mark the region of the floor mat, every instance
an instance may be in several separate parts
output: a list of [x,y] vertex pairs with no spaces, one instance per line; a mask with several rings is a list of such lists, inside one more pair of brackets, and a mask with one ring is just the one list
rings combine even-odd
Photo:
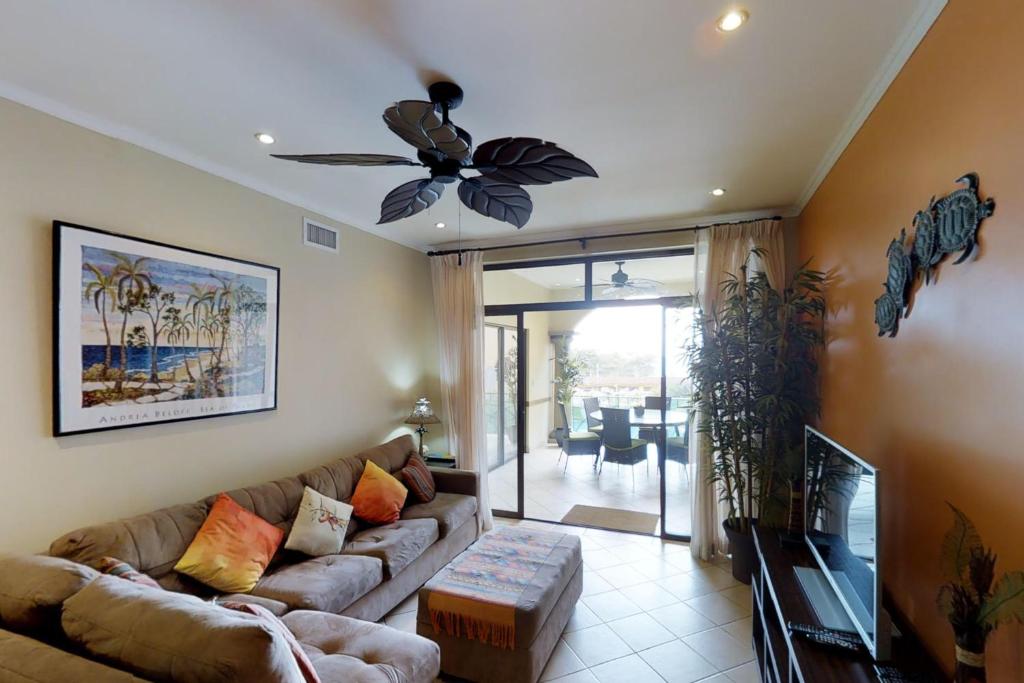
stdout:
[[639,533],[655,534],[660,520],[659,515],[649,513],[605,507],[598,507],[583,505],[576,505],[561,519],[562,523],[582,526],[595,527]]

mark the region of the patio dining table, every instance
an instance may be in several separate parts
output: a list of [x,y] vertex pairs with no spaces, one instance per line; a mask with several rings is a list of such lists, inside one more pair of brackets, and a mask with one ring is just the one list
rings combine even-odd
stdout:
[[[635,409],[629,408],[630,426],[635,428],[659,429],[663,423],[668,427],[679,427],[686,424],[688,420],[688,412],[684,410],[671,410],[664,411],[664,421],[662,417],[662,410],[655,408],[646,408],[638,414]],[[602,421],[602,410],[599,409],[590,413],[591,418]],[[661,439],[656,439],[654,443],[659,453],[659,462],[664,441]]]
[[[663,423],[662,416],[662,411],[659,409],[645,409],[638,415],[632,407],[629,411],[629,418],[632,427],[644,427],[648,428],[657,427],[664,423],[667,426],[679,426],[687,423],[687,411],[681,410],[669,410],[665,411],[665,418]],[[599,409],[590,413],[590,415],[594,420],[602,421],[602,410]]]

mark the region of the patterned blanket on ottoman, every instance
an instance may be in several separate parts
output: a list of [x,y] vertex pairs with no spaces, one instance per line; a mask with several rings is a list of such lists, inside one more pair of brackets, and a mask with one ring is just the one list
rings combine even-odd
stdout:
[[505,527],[485,535],[442,570],[429,584],[431,591],[427,602],[430,620],[435,632],[487,643],[499,648],[512,649],[516,641],[516,608],[522,596],[531,585],[540,570],[550,565],[549,559],[565,538],[566,534],[536,531],[532,529]]

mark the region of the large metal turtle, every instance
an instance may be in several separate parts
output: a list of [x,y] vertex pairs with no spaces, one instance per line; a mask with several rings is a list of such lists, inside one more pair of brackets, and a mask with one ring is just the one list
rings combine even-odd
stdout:
[[923,271],[925,284],[929,284],[931,273],[934,267],[941,259],[943,255],[938,248],[938,239],[935,222],[933,218],[933,212],[935,204],[935,198],[933,197],[927,210],[918,212],[915,216],[913,222],[915,229],[912,251],[915,267]]
[[966,260],[971,254],[976,244],[976,234],[980,221],[994,213],[995,201],[991,198],[981,201],[977,194],[978,184],[978,174],[971,172],[957,179],[957,182],[966,185],[941,198],[935,205],[935,209],[938,240],[938,250],[944,255],[963,249],[963,253],[953,264],[959,264]]

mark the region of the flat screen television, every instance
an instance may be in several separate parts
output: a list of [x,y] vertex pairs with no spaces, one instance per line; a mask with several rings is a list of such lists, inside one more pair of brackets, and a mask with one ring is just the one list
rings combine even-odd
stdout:
[[891,626],[888,616],[882,606],[882,566],[879,518],[879,470],[827,436],[808,426],[805,430],[804,517],[804,538],[820,570],[797,570],[798,579],[820,620],[826,627],[858,633],[875,659],[888,660]]

